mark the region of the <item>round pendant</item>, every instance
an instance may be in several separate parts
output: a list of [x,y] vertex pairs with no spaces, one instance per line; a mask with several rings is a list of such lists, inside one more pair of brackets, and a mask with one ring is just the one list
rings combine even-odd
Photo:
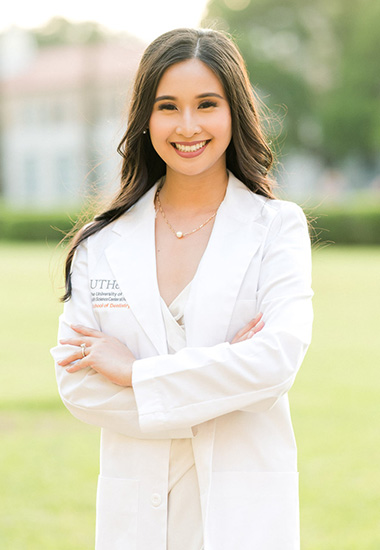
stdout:
[[179,239],[181,239],[183,237],[183,233],[181,231],[177,231],[176,233],[176,237]]

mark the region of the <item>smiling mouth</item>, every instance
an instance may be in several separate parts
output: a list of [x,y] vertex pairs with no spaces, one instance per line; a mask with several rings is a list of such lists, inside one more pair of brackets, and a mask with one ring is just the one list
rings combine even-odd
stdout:
[[207,140],[199,142],[198,142],[192,145],[186,145],[174,142],[171,143],[173,147],[181,152],[186,153],[190,153],[198,151],[198,150],[203,148],[211,140]]

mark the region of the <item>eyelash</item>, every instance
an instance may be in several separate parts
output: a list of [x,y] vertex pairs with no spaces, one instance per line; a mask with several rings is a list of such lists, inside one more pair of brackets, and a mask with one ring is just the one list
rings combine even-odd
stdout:
[[[158,106],[158,110],[160,111],[165,110],[172,111],[176,109],[176,105],[169,103],[163,103]],[[205,101],[203,101],[199,106],[199,108],[206,109],[212,107],[217,107],[217,103],[209,100]]]
[[166,110],[175,110],[175,106],[172,104],[159,104],[158,109],[159,111]]
[[215,102],[210,100],[206,100],[200,104],[200,107],[205,108],[216,107],[217,105],[217,103]]

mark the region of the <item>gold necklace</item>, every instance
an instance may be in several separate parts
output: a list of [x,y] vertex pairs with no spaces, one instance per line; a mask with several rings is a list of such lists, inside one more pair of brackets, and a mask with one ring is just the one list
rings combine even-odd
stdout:
[[190,231],[185,233],[181,231],[176,231],[173,227],[168,220],[160,202],[159,195],[161,188],[159,188],[156,193],[156,198],[155,196],[157,202],[158,208],[166,223],[174,235],[179,239],[181,239],[198,231],[210,222],[215,217],[217,213],[221,203],[219,205],[216,211],[204,222],[201,225]]

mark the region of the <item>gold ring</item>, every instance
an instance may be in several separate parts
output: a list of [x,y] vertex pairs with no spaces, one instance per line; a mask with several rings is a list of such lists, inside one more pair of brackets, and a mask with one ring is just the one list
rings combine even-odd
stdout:
[[86,356],[86,344],[84,343],[83,342],[80,346],[82,350],[82,358],[85,358]]

